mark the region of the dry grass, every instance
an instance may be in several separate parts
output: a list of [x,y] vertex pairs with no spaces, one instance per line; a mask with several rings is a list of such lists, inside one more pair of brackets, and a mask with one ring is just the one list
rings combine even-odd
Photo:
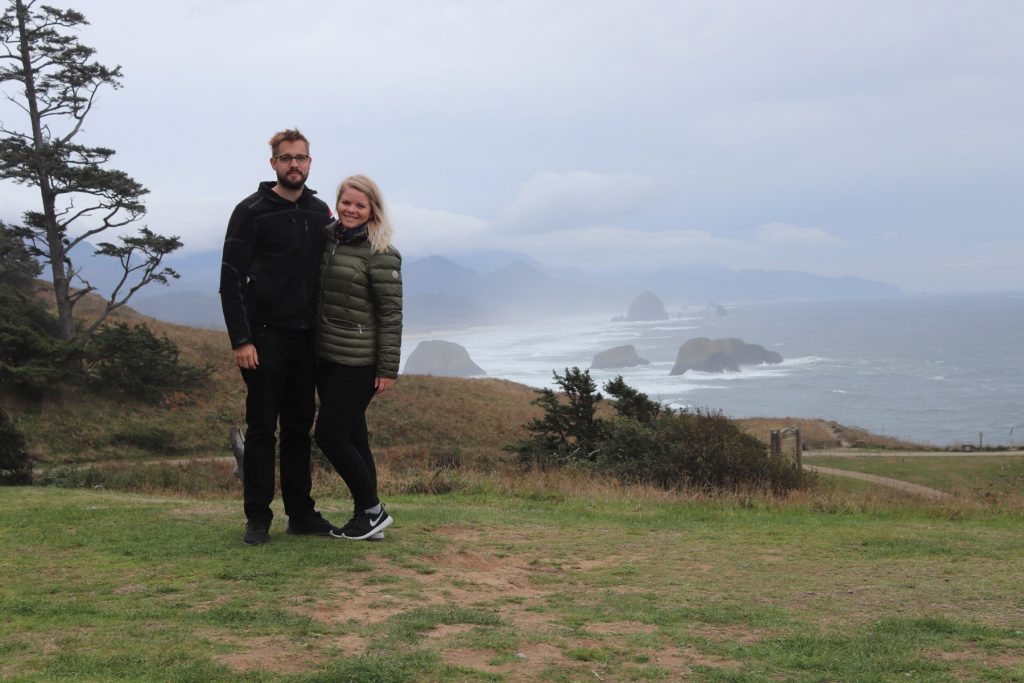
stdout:
[[424,462],[424,456],[453,452],[462,453],[469,459],[491,459],[501,453],[504,446],[526,436],[525,425],[532,417],[539,416],[540,410],[530,404],[536,394],[531,388],[508,381],[495,379],[464,379],[411,375],[403,375],[395,385],[394,390],[373,401],[367,415],[375,444],[392,450],[395,457],[412,462]]
[[742,430],[767,444],[770,440],[770,431],[790,427],[799,427],[805,446],[815,449],[839,447],[878,448],[894,450],[914,449],[925,450],[923,446],[891,437],[874,434],[860,428],[847,426],[829,420],[784,417],[780,418],[746,418],[736,420]]

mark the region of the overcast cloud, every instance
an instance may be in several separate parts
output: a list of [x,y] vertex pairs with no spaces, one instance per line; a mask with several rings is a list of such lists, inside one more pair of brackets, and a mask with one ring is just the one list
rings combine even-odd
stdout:
[[[475,249],[514,248],[552,266],[602,267],[610,271],[712,262],[732,267],[780,268],[881,279],[912,291],[1024,289],[1024,199],[1024,40],[1024,4],[1015,0],[779,1],[376,1],[130,3],[119,0],[51,1],[81,10],[92,23],[81,35],[104,63],[124,66],[125,88],[104,92],[86,127],[85,141],[117,148],[116,164],[150,188],[148,224],[157,231],[182,235],[188,250],[219,249],[230,209],[269,174],[267,138],[282,127],[298,126],[312,139],[312,185],[329,201],[339,179],[358,171],[377,178],[396,211],[396,242],[407,258]],[[0,219],[15,220],[33,196],[2,183]],[[17,116],[7,104],[0,106],[5,121]]]

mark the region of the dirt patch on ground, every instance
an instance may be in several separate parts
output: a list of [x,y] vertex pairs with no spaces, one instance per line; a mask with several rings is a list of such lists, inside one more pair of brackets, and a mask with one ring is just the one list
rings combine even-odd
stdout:
[[612,555],[614,556],[591,559],[582,559],[567,563],[561,565],[563,569],[583,571],[592,571],[606,569],[613,569],[631,565],[638,565],[642,566],[651,560],[650,556],[633,555],[625,557]]
[[691,672],[692,667],[699,666],[718,668],[736,669],[742,666],[741,662],[703,653],[692,647],[668,648],[657,651],[648,651],[649,661],[669,672],[672,680],[679,680]]
[[928,658],[949,662],[967,662],[980,663],[984,665],[1010,669],[1024,663],[1024,653],[1018,649],[1016,652],[988,652],[975,648],[952,651],[930,651],[925,653]]
[[448,650],[442,654],[442,660],[447,664],[468,668],[487,673],[504,675],[513,681],[536,681],[543,670],[551,666],[564,667],[578,664],[567,658],[559,648],[551,645],[539,644],[525,644],[516,652],[512,661],[496,664],[490,663],[496,659],[496,653],[491,651],[465,648]]
[[480,671],[484,671],[494,673],[502,671],[502,668],[489,663],[495,658],[495,653],[487,650],[480,650],[464,648],[447,649],[442,655],[442,660],[449,664],[461,667],[467,667]]
[[360,594],[353,591],[343,593],[328,601],[322,601],[312,604],[292,606],[290,610],[324,624],[333,625],[349,623],[366,624],[378,624],[411,608],[411,605],[401,605],[395,600],[377,591],[364,589]]
[[368,639],[362,637],[354,634],[347,634],[329,639],[327,642],[332,646],[343,652],[345,657],[357,656],[365,653],[368,643]]
[[281,638],[265,636],[259,637],[243,638],[219,631],[207,630],[199,634],[212,642],[232,646],[236,650],[228,653],[218,653],[211,656],[215,661],[238,671],[269,671],[277,673],[290,674],[302,673],[316,667],[323,659],[322,655],[305,649],[295,643]]
[[[194,611],[200,612],[210,610],[227,603],[233,599],[231,595],[225,594],[208,599],[195,601],[191,608]],[[164,599],[177,601],[180,600],[180,596],[172,595],[167,595]]]
[[600,622],[589,624],[585,627],[588,632],[600,635],[613,635],[648,634],[657,631],[657,626],[634,621],[620,621],[618,622]]
[[[556,622],[559,612],[551,610],[549,601],[568,592],[582,596],[589,590],[587,572],[601,573],[626,565],[645,566],[651,559],[635,552],[616,557],[574,559],[570,556],[536,558],[534,552],[510,550],[517,542],[504,533],[452,525],[437,531],[452,541],[447,549],[432,556],[417,558],[417,564],[430,567],[429,574],[380,559],[379,571],[392,579],[386,583],[353,586],[350,578],[329,581],[329,597],[291,606],[292,610],[326,624],[378,625],[399,614],[426,607],[448,605],[491,612],[501,619],[502,627],[518,634],[515,652],[470,647],[462,637],[477,627],[469,624],[441,624],[421,633],[421,638],[449,664],[519,680],[537,680],[551,666],[564,673],[574,671],[584,678],[611,680],[638,667],[658,666],[674,681],[686,676],[695,665],[732,669],[741,665],[737,662],[703,653],[696,647],[680,648],[668,643],[632,649],[628,659],[621,653],[623,636],[656,634],[659,627],[633,620],[588,623],[583,632]],[[757,642],[762,634],[738,627],[710,627],[698,633],[712,641]],[[615,661],[607,664],[589,660],[588,651],[604,653]],[[526,530],[518,543],[528,547],[535,541]]]
[[468,632],[474,628],[471,624],[442,624],[423,634],[426,638],[441,640]]
[[[292,606],[291,610],[323,623],[334,624],[353,622],[364,624],[380,623],[402,612],[421,607],[442,604],[489,607],[510,602],[510,598],[523,601],[515,607],[523,608],[543,597],[547,592],[531,586],[531,568],[519,560],[490,554],[485,551],[470,552],[451,550],[424,560],[435,570],[431,573],[422,573],[392,564],[381,566],[380,571],[400,581],[393,583],[353,587],[349,579],[330,581],[331,598],[310,603]],[[501,616],[507,618],[509,610],[502,609]]]

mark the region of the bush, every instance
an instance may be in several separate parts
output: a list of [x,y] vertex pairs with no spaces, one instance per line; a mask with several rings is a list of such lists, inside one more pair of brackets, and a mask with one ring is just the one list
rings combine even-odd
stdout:
[[540,389],[540,396],[531,402],[544,410],[544,417],[532,419],[526,427],[533,435],[525,440],[512,445],[508,449],[517,453],[522,462],[540,466],[557,465],[573,461],[592,461],[602,437],[603,421],[595,417],[596,407],[603,399],[589,373],[574,367],[565,369],[564,375],[553,372],[554,382],[561,387],[563,394],[562,398],[549,388]]
[[59,341],[57,321],[35,297],[34,280],[41,272],[41,267],[23,240],[21,232],[9,228],[0,221],[0,386],[23,398],[38,399],[50,392],[62,381],[70,378],[74,366],[67,347]]
[[85,369],[91,385],[100,391],[118,397],[128,397],[156,403],[172,392],[187,392],[204,384],[212,372],[210,367],[201,368],[181,363],[177,346],[165,336],[157,338],[146,324],[139,324],[132,327],[123,323],[116,323],[102,328],[92,336],[85,349]]
[[72,377],[74,364],[70,360],[69,349],[57,340],[55,329],[56,320],[38,302],[22,298],[19,294],[0,288],[0,385],[21,397],[36,400],[52,392],[60,383]]
[[727,489],[762,487],[779,493],[798,487],[803,483],[803,471],[787,463],[771,459],[762,443],[741,431],[737,425],[720,413],[711,411],[677,412],[663,408],[644,394],[630,387],[619,377],[604,384],[604,390],[617,399],[614,405],[616,417],[606,421],[595,417],[596,405],[602,398],[588,372],[573,368],[562,375],[555,374],[555,381],[567,393],[564,401],[548,388],[533,403],[544,409],[545,415],[528,424],[531,437],[509,447],[525,463],[549,466],[581,461],[627,482],[652,484],[668,489],[688,487]]
[[680,412],[665,411],[648,424],[622,417],[608,422],[605,439],[595,464],[599,469],[627,482],[652,484],[668,489],[690,487],[734,490],[747,487],[765,487],[777,493],[799,487],[802,482],[802,471],[788,463],[770,458],[763,444],[753,437],[742,432],[735,423],[720,413],[708,411]]
[[0,484],[13,485],[31,484],[33,463],[31,457],[25,447],[25,441],[23,436],[17,429],[4,410],[0,407]]

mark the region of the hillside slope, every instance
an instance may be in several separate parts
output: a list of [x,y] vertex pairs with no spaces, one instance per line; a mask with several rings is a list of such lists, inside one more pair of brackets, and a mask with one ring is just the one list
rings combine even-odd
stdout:
[[[223,332],[166,323],[122,307],[112,319],[130,324],[146,323],[158,334],[165,334],[179,346],[183,361],[212,367],[210,385],[190,395],[173,395],[162,405],[130,404],[88,394],[77,388],[67,388],[61,398],[29,403],[0,395],[0,400],[27,438],[30,450],[41,463],[80,462],[114,459],[202,458],[229,455],[228,429],[244,423],[244,386]],[[411,464],[455,459],[469,463],[492,463],[507,456],[502,447],[525,436],[525,424],[540,411],[530,404],[537,394],[531,387],[499,379],[471,379],[402,375],[392,391],[372,403],[368,416],[373,444],[392,459]],[[857,445],[899,448],[909,445],[822,420],[758,418],[739,421],[744,429],[766,443],[770,429],[800,425],[810,447],[840,446],[843,441]],[[97,297],[83,300],[83,311],[94,310],[102,304]]]

